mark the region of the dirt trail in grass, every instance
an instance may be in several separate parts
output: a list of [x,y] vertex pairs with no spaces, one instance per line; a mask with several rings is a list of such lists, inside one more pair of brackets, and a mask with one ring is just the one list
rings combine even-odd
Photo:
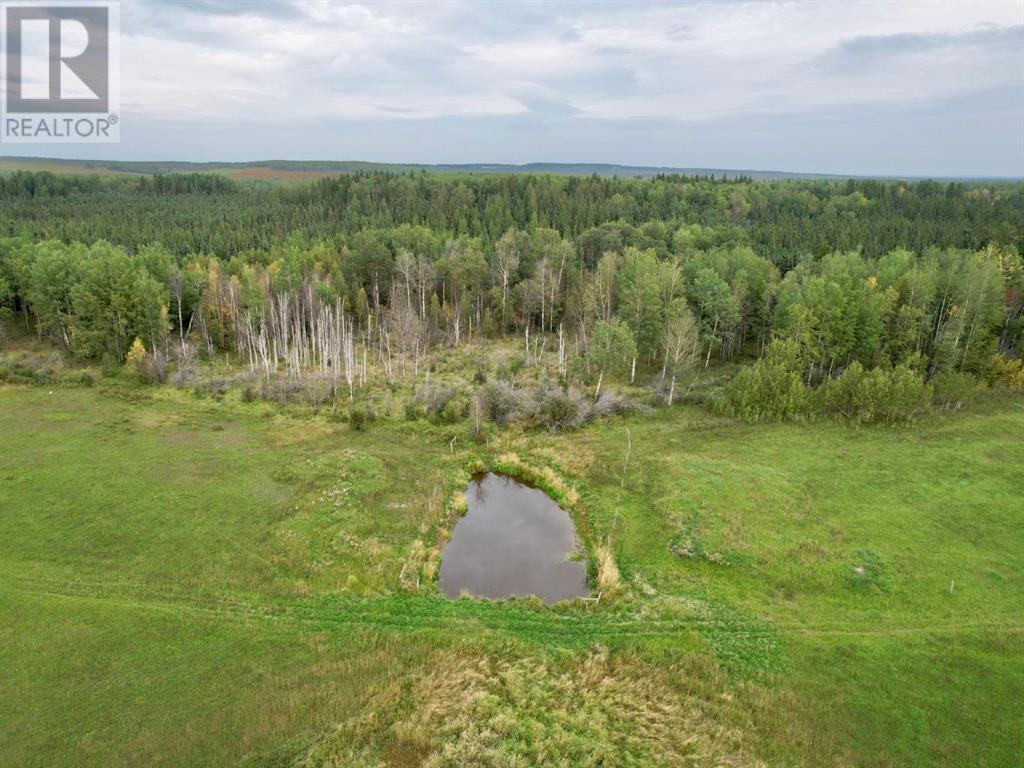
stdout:
[[675,637],[687,632],[727,634],[755,641],[776,635],[877,636],[952,634],[982,631],[1009,634],[1024,633],[1024,622],[966,621],[906,626],[840,627],[833,625],[804,626],[748,625],[731,617],[701,613],[699,603],[694,616],[672,617],[652,615],[651,607],[658,604],[644,602],[621,611],[597,608],[556,611],[523,602],[451,601],[437,595],[394,594],[377,597],[338,597],[313,600],[275,600],[227,592],[188,592],[120,582],[74,581],[6,575],[3,586],[14,591],[61,599],[102,602],[136,610],[190,612],[237,622],[263,621],[270,625],[323,630],[368,629],[403,631],[446,631],[471,629],[498,632],[528,638],[546,645],[573,646],[595,642],[618,644],[632,640]]
[[[699,618],[665,619],[592,609],[586,613],[584,609],[561,613],[519,602],[451,601],[441,596],[395,594],[378,597],[344,597],[314,601],[276,601],[252,598],[232,593],[199,593],[194,595],[162,589],[134,588],[126,584],[15,578],[7,579],[7,588],[24,593],[74,600],[98,601],[146,610],[177,610],[220,616],[228,620],[265,619],[269,621],[286,620],[319,628],[354,626],[407,630],[449,630],[455,625],[471,626],[477,629],[505,630],[515,634],[540,634],[551,640],[575,644],[581,639],[596,640],[606,636],[669,636],[713,623]],[[758,630],[735,628],[737,632],[754,633]]]

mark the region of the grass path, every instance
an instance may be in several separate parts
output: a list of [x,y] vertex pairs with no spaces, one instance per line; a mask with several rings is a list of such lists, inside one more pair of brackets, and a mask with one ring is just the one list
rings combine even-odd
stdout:
[[[199,613],[232,621],[262,620],[279,626],[283,620],[296,628],[341,630],[352,627],[408,631],[488,630],[555,646],[573,647],[594,642],[616,645],[647,638],[678,638],[688,632],[725,633],[739,636],[769,638],[777,634],[880,637],[908,634],[952,634],[982,631],[1009,634],[1024,634],[1024,622],[989,620],[945,622],[907,626],[877,626],[852,628],[847,625],[754,625],[713,616],[672,618],[657,615],[658,601],[641,602],[640,606],[617,609],[567,607],[559,611],[527,602],[453,601],[438,595],[392,595],[366,598],[350,597],[333,600],[268,601],[255,596],[226,592],[197,594],[122,583],[23,577],[11,574],[2,577],[2,589],[60,599],[102,602],[131,609]],[[692,608],[709,607],[691,598]]]

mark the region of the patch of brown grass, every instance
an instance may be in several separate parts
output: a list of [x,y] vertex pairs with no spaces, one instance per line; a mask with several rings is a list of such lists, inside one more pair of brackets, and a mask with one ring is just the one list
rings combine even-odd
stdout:
[[341,171],[293,170],[274,169],[263,166],[255,166],[231,171],[226,175],[234,179],[257,179],[278,180],[301,179],[312,179],[324,177],[332,177],[341,175]]
[[613,593],[620,588],[620,573],[610,547],[602,544],[594,547],[594,556],[597,568],[597,575],[596,580],[598,589],[603,593]]
[[629,654],[613,655],[599,647],[581,659],[564,660],[542,659],[501,660],[473,653],[450,653],[438,656],[428,670],[374,689],[361,716],[345,722],[314,745],[296,765],[305,768],[335,768],[345,765],[391,766],[420,765],[430,768],[533,766],[692,766],[757,768],[766,764],[755,754],[753,717],[760,692],[738,697],[723,691],[727,684],[716,670],[706,666],[654,667]]
[[594,452],[582,445],[574,444],[571,451],[548,446],[541,446],[534,448],[532,452],[539,457],[543,458],[567,473],[579,477],[584,475],[595,460]]

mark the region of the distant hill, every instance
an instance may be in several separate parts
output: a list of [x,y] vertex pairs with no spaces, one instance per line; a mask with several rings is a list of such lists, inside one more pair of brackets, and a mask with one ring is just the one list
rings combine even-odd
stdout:
[[798,178],[847,178],[822,174],[806,174],[771,171],[704,168],[682,168],[662,166],[634,166],[600,163],[530,163],[521,165],[485,163],[451,164],[410,164],[355,161],[309,161],[275,160],[240,162],[124,161],[83,160],[26,157],[0,159],[0,173],[21,170],[49,170],[56,173],[100,173],[157,174],[195,172],[220,173],[237,178],[261,178],[272,179],[305,178],[356,172],[379,171],[398,173],[423,170],[428,172],[453,173],[543,174],[588,176],[651,177],[661,174],[707,175],[767,179]]
[[[440,173],[487,174],[542,174],[584,176],[652,177],[661,174],[763,179],[847,179],[850,175],[788,172],[767,170],[656,166],[637,166],[600,163],[529,163],[520,165],[488,163],[450,164],[421,164],[379,163],[360,161],[317,161],[267,160],[243,162],[135,161],[82,160],[28,157],[17,158],[0,158],[0,174],[19,170],[50,171],[55,173],[154,174],[201,172],[222,174],[237,179],[257,179],[280,180],[313,178],[348,173],[378,171],[397,173],[424,171]],[[884,178],[910,178],[892,176]]]

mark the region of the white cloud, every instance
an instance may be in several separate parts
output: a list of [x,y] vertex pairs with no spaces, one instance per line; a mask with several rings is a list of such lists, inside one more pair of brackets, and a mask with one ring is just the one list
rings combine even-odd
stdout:
[[[351,4],[310,2],[289,6],[218,6],[231,12],[210,12],[209,7],[144,5],[125,10],[123,25],[123,101],[135,111],[150,116],[258,117],[268,116],[405,119],[519,114],[531,110],[596,118],[653,118],[705,120],[739,112],[799,112],[829,106],[935,100],[1020,82],[1021,45],[1008,45],[998,31],[1021,23],[1021,4],[1009,2],[873,3],[702,3],[674,6],[549,4],[544,13],[510,4]],[[927,50],[899,50],[907,35],[939,35],[944,42]],[[847,67],[827,66],[829,54],[846,47]],[[881,40],[875,51],[848,47],[860,37]],[[613,89],[601,82],[611,66],[622,75]],[[993,46],[976,34],[988,31],[1004,44]]]
[[140,0],[122,4],[122,145],[54,147],[64,156],[203,159],[334,158],[416,162],[596,161],[695,167],[767,168],[827,172],[1024,175],[1024,4],[1017,2],[870,2],[763,2],[756,0],[682,3],[539,0],[520,2],[449,0],[433,2],[251,2],[236,0]]

